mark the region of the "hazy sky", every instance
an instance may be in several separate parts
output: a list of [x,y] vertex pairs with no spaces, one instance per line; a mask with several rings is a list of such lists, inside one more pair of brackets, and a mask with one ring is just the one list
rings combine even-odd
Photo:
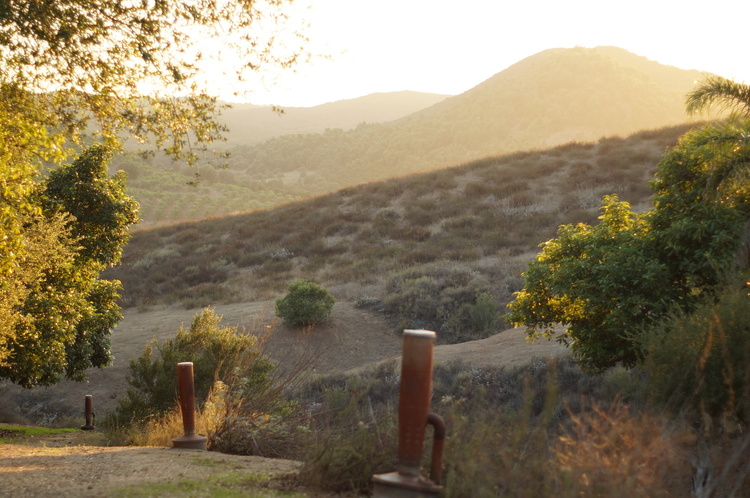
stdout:
[[280,77],[266,91],[256,81],[249,99],[252,103],[288,106],[308,106],[380,92],[408,90],[449,94],[462,93],[518,61],[547,48],[608,45],[617,46],[659,62],[681,68],[707,71],[750,83],[747,24],[750,17],[750,0],[695,1],[691,0],[461,0],[310,0],[299,4],[309,22],[310,51],[330,55],[332,60],[321,60]]

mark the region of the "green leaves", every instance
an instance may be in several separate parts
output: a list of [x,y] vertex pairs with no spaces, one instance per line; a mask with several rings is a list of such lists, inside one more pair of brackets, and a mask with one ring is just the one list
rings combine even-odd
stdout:
[[120,174],[110,178],[107,172],[108,163],[112,156],[112,152],[104,146],[98,145],[88,149],[72,164],[62,166],[52,171],[46,181],[42,205],[47,212],[68,212],[74,217],[71,227],[72,236],[80,242],[81,248],[78,252],[78,259],[89,264],[98,264],[100,270],[119,262],[122,249],[129,238],[128,227],[138,222],[138,203],[132,198],[125,194],[125,178]]
[[[526,286],[509,306],[508,318],[513,324],[526,324],[530,336],[552,336],[554,323],[568,324],[568,331],[559,340],[570,345],[575,355],[591,370],[601,370],[618,363],[632,367],[642,356],[636,337],[672,309],[687,313],[724,282],[730,281],[739,273],[748,271],[747,251],[748,225],[750,218],[750,119],[733,119],[728,122],[700,127],[685,134],[677,145],[663,156],[652,184],[654,208],[643,215],[636,215],[613,196],[604,198],[603,213],[597,226],[580,225],[560,227],[558,238],[548,242],[525,274]],[[713,76],[688,96],[688,112],[696,112],[714,104],[740,111],[746,116],[750,111],[750,87]]]
[[194,315],[189,331],[181,328],[174,337],[159,343],[155,341],[148,344],[141,356],[131,361],[129,368],[127,397],[119,401],[115,416],[122,424],[143,420],[151,416],[163,414],[174,405],[178,390],[177,363],[189,361],[194,363],[195,392],[198,403],[203,405],[216,381],[221,381],[240,388],[240,394],[250,398],[272,385],[271,375],[275,367],[273,363],[263,355],[257,337],[239,332],[236,327],[220,327],[221,318],[209,307]]
[[6,259],[9,270],[0,283],[0,373],[0,377],[28,387],[53,384],[64,376],[82,381],[88,368],[108,366],[112,358],[109,348],[109,334],[120,318],[120,309],[118,305],[120,282],[99,279],[99,272],[119,261],[122,249],[128,238],[128,227],[137,221],[137,203],[124,193],[124,177],[108,177],[106,168],[112,152],[101,146],[95,146],[84,152],[74,163],[54,169],[45,181],[38,185],[25,197],[19,196],[18,205],[26,203],[30,215],[16,209],[17,237],[23,250],[13,257]]
[[590,369],[597,370],[617,362],[632,365],[638,360],[638,351],[629,346],[628,334],[642,326],[662,298],[659,282],[664,278],[665,270],[648,246],[648,229],[642,217],[632,212],[628,204],[612,196],[606,197],[599,224],[593,227],[585,224],[561,226],[559,230],[559,237],[544,244],[541,253],[525,273],[526,285],[509,306],[508,320],[516,325],[525,324],[531,337],[553,337],[555,324],[568,325],[568,331],[557,339],[570,346],[575,356],[583,361]]
[[277,300],[275,305],[276,313],[282,319],[285,324],[295,326],[309,326],[326,320],[331,313],[335,300],[326,289],[309,280],[299,279],[289,285],[287,295]]

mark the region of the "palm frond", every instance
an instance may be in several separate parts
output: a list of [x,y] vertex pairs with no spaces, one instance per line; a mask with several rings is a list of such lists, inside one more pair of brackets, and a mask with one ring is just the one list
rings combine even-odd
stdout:
[[729,110],[733,113],[738,113],[746,117],[750,115],[750,85],[735,82],[726,78],[714,75],[710,75],[703,81],[697,89],[689,93],[686,98],[686,109],[688,114],[692,115],[711,108],[716,107],[722,111]]

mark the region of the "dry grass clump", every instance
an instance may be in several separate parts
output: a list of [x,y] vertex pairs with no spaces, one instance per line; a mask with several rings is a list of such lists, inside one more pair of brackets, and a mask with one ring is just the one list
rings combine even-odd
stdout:
[[[688,447],[682,432],[660,415],[636,415],[622,399],[612,394],[619,389],[610,376],[586,376],[569,359],[553,362],[536,359],[524,367],[511,370],[500,368],[473,368],[457,363],[436,366],[433,378],[433,409],[447,421],[447,434],[444,461],[444,497],[479,496],[686,496],[690,491],[690,466],[686,459]],[[330,491],[368,492],[372,474],[392,471],[396,469],[397,433],[395,414],[398,398],[399,375],[394,363],[387,363],[358,375],[325,377],[307,384],[298,394],[299,402],[310,407],[314,437],[300,477],[309,485]],[[423,468],[429,468],[429,452],[426,448]]]
[[591,411],[579,416],[572,415],[569,427],[552,447],[553,459],[558,468],[558,485],[566,489],[570,496],[606,496],[611,497],[656,496],[674,496],[676,491],[689,492],[691,469],[684,450],[680,445],[681,437],[670,426],[665,417],[647,414],[633,415],[626,405],[616,403],[606,409],[595,406]]

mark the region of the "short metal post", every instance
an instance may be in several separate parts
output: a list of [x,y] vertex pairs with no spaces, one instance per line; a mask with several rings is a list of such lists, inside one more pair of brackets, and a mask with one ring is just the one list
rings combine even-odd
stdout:
[[183,425],[185,434],[183,436],[173,439],[173,448],[207,450],[207,437],[195,434],[195,402],[194,379],[193,362],[182,362],[177,364],[179,399],[183,421]]
[[95,414],[93,411],[93,395],[85,395],[85,425],[80,428],[83,430],[94,430],[95,428],[94,422],[95,418]]
[[[441,418],[429,412],[432,392],[433,351],[436,332],[421,330],[405,330],[404,335],[398,415],[399,439],[399,446],[398,450],[399,464],[397,472],[373,475],[374,490],[372,495],[376,498],[410,498],[438,496],[442,489],[439,483],[442,467],[443,441],[445,437],[445,427]],[[420,472],[426,427],[429,423],[435,427],[432,455],[431,474],[432,480],[423,477]]]

